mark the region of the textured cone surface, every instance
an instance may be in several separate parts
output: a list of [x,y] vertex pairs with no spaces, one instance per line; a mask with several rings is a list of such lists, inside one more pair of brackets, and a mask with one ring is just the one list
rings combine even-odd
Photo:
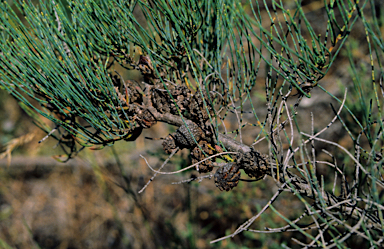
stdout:
[[190,148],[195,147],[196,143],[195,140],[198,142],[200,139],[202,134],[202,130],[193,122],[191,121],[187,121],[188,129],[185,124],[179,127],[177,130],[173,135],[175,139],[177,145],[184,148]]
[[235,163],[229,163],[224,166],[219,168],[218,168],[214,175],[216,187],[218,187],[221,191],[225,190],[228,191],[232,189],[237,186],[240,178],[240,173],[241,175],[238,165]]

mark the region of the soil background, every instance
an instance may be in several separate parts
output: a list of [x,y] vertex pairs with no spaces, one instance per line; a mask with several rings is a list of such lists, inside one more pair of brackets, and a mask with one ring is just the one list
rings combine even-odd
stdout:
[[[277,188],[272,179],[253,182],[240,182],[238,187],[229,192],[222,192],[216,188],[213,179],[180,184],[172,184],[194,177],[198,174],[194,169],[181,174],[157,176],[142,194],[137,193],[153,175],[142,156],[146,158],[152,167],[158,168],[168,156],[162,151],[161,141],[147,140],[143,137],[165,137],[171,128],[164,124],[158,124],[148,130],[134,142],[118,142],[113,146],[97,151],[85,149],[75,158],[66,163],[61,163],[53,158],[63,153],[54,139],[50,138],[41,143],[38,143],[45,135],[20,108],[16,100],[4,91],[0,91],[0,144],[5,149],[10,140],[28,137],[28,141],[22,143],[12,151],[12,156],[0,159],[0,238],[14,248],[223,248],[282,248],[283,244],[295,248],[299,246],[291,240],[292,236],[301,237],[298,233],[259,234],[251,233],[244,233],[218,243],[210,244],[210,241],[234,232],[238,226],[257,213],[269,200]],[[327,94],[319,89],[313,89],[311,99],[305,99],[299,109],[298,121],[304,131],[310,131],[310,114],[314,114],[315,128],[320,129],[326,126],[334,116],[331,104],[338,108],[338,103]],[[319,84],[335,96],[342,98],[346,88],[349,92],[347,105],[352,108],[356,101],[352,81],[348,73],[349,61],[342,52],[337,61],[324,79]],[[342,125],[336,122],[322,135],[330,140],[341,144],[348,149],[352,149],[353,145]],[[296,217],[302,206],[300,201],[284,194],[275,204],[286,217]],[[282,218],[268,210],[251,228],[278,227],[286,224]],[[189,152],[181,151],[164,170],[169,171],[179,169],[190,164]],[[360,70],[370,66],[369,54],[363,46],[352,47]],[[363,43],[365,39],[363,26],[358,22],[349,38],[357,44]],[[315,5],[322,1],[306,1],[305,8],[311,18],[321,18]],[[265,76],[260,75],[256,88],[262,96],[265,91]],[[265,118],[266,106],[261,99],[255,111]],[[249,130],[244,137],[244,143],[251,144],[254,131]],[[238,124],[229,118],[227,122],[228,127]],[[318,144],[317,151],[326,148],[332,150],[324,145]],[[362,245],[357,242],[349,248],[357,248]],[[259,151],[265,151],[265,147],[255,146]],[[321,173],[325,175],[332,173],[324,169]],[[121,172],[119,167],[124,168],[125,176]]]

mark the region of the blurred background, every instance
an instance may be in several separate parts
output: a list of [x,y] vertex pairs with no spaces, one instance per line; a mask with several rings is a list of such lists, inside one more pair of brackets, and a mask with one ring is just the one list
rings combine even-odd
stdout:
[[[16,100],[4,91],[0,90],[0,168],[0,232],[1,246],[15,248],[236,248],[266,248],[299,247],[290,237],[301,238],[299,233],[254,234],[245,232],[212,245],[210,241],[232,233],[244,222],[256,214],[269,200],[277,188],[272,179],[253,182],[240,182],[238,187],[229,192],[221,192],[214,184],[213,180],[206,179],[201,182],[179,183],[184,180],[197,176],[197,172],[193,170],[175,175],[159,175],[142,193],[138,193],[153,175],[142,156],[146,158],[152,167],[158,168],[168,156],[162,150],[161,141],[147,140],[143,137],[164,137],[174,128],[160,123],[148,130],[134,142],[118,142],[112,147],[96,150],[85,149],[75,158],[66,163],[59,162],[62,151],[56,140],[49,138],[40,143],[46,134],[34,125],[30,117],[21,109]],[[358,94],[364,94],[370,100],[370,62],[367,48],[360,45],[365,39],[363,25],[356,23],[346,47],[354,56],[354,65],[359,73],[362,86],[367,87],[360,92],[355,91],[350,71],[351,62],[343,51],[339,55],[338,61],[320,83],[328,91],[339,98],[349,89],[347,106],[359,115]],[[317,130],[325,127],[334,116],[330,104],[338,105],[329,95],[315,88],[310,99],[305,99],[299,109],[298,121],[302,129],[309,131],[310,112],[314,113]],[[296,218],[303,206],[298,199],[284,198],[284,192],[274,205],[288,218]],[[266,227],[280,227],[286,224],[283,218],[268,210],[250,228],[262,230]],[[348,148],[354,148],[341,124],[336,123],[322,135]],[[257,104],[256,113],[266,116],[264,76],[260,74],[254,97]],[[180,151],[163,170],[172,171],[191,165],[188,151]],[[322,1],[303,1],[304,10],[312,20],[323,18]],[[124,77],[139,81],[141,76],[134,73]],[[235,128],[238,123],[228,120],[226,126]],[[360,248],[362,242],[356,241],[350,248]],[[267,153],[267,148],[260,147],[255,148]],[[250,145],[253,141],[247,141],[244,135],[244,142]],[[327,175],[326,167],[321,174]],[[345,158],[336,158],[342,163]],[[253,134],[259,131],[248,130]],[[350,118],[345,116],[347,123]]]

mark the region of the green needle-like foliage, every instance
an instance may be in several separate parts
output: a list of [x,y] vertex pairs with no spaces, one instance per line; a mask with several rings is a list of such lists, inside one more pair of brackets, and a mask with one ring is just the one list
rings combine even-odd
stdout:
[[[382,197],[379,193],[384,187],[381,150],[383,145],[382,97],[383,93],[382,76],[384,43],[382,34],[384,17],[377,12],[384,10],[373,0],[357,1],[345,0],[315,1],[323,15],[318,22],[309,16],[301,1],[171,0],[111,0],[41,1],[37,4],[27,1],[16,1],[12,6],[5,0],[0,2],[0,86],[20,101],[21,105],[36,121],[39,126],[65,146],[70,148],[68,159],[84,147],[100,148],[114,144],[118,140],[132,141],[157,122],[165,122],[177,126],[177,131],[163,140],[164,151],[171,155],[165,163],[180,149],[190,148],[192,161],[200,173],[209,173],[215,167],[219,167],[214,175],[216,186],[227,191],[237,186],[241,169],[251,178],[258,180],[269,174],[280,188],[261,213],[269,207],[280,215],[273,204],[283,190],[293,193],[307,207],[296,221],[287,219],[287,227],[277,229],[276,233],[292,229],[313,241],[308,246],[340,246],[355,233],[375,247],[383,243],[383,214]],[[311,98],[311,91],[317,87],[340,103],[340,110],[335,110],[335,117],[325,129],[315,133],[313,124],[302,128],[297,120],[298,109],[303,99]],[[322,85],[322,80],[335,66],[342,53],[349,58],[351,75],[360,107],[356,109],[346,96],[335,96]],[[337,166],[337,158],[332,156],[333,181],[319,177],[314,141],[326,143],[341,149],[353,169],[345,171]],[[357,23],[363,24],[371,69],[368,79],[357,71],[349,37]],[[350,136],[353,152],[327,139],[318,137],[338,119]],[[250,126],[258,130],[252,136],[254,144],[244,144],[245,128]],[[252,147],[263,139],[269,151],[259,152]],[[36,113],[52,121],[54,125],[53,130],[48,129]],[[255,221],[251,219],[240,227],[233,235],[246,230]],[[262,101],[267,115],[258,115],[257,106]],[[135,81],[131,72],[141,72],[142,78]],[[314,223],[298,224],[309,215]],[[336,194],[336,182],[342,190],[340,195]],[[225,127],[228,120],[237,127]],[[319,234],[308,232],[306,228],[315,229]],[[311,135],[304,131],[308,126],[312,129]],[[265,91],[265,95],[259,93],[261,86]],[[371,91],[363,90],[368,83]],[[66,131],[57,136],[56,130]],[[363,136],[368,145],[361,144]],[[332,190],[325,187],[334,183]]]
[[[253,15],[248,15],[239,1],[169,1],[74,1],[66,2],[42,1],[36,8],[29,0],[14,4],[25,17],[27,23],[23,24],[12,8],[4,0],[1,7],[3,14],[1,18],[2,25],[1,64],[4,73],[1,83],[3,87],[27,105],[65,129],[78,140],[88,144],[104,144],[127,137],[134,124],[119,101],[118,94],[115,90],[108,67],[112,63],[116,62],[131,69],[135,68],[133,59],[136,51],[149,56],[155,69],[156,76],[160,74],[159,70],[167,72],[166,80],[179,85],[187,85],[200,95],[213,89],[220,95],[225,104],[236,98],[243,104],[247,99],[247,94],[255,84],[260,65],[259,60],[264,59],[273,70],[283,77],[285,83],[298,88],[304,95],[309,95],[299,87],[300,82],[308,82],[314,86],[324,75],[324,71],[334,60],[334,55],[331,51],[338,41],[346,38],[354,9],[353,5],[344,11],[350,16],[341,23],[335,21],[332,8],[327,11],[330,19],[327,27],[332,45],[327,47],[327,40],[322,41],[320,34],[316,34],[307,21],[300,7],[293,13],[285,9],[282,2],[274,2],[272,8],[268,13],[271,24],[270,28],[263,27],[259,13],[259,6],[253,6]],[[49,110],[59,114],[60,118],[32,105],[29,96]],[[134,9],[141,10],[146,22],[137,19],[134,14]],[[205,108],[216,105],[210,97],[204,99]],[[311,38],[310,42],[301,35],[302,29],[307,29]],[[165,78],[159,77],[163,83]]]

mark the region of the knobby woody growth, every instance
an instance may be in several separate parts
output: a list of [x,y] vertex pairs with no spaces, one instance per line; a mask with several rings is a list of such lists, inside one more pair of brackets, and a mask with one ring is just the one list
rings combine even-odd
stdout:
[[[218,189],[228,191],[238,186],[242,174],[256,181],[269,176],[279,188],[261,212],[242,225],[232,236],[246,230],[283,192],[289,192],[305,206],[301,215],[286,226],[272,231],[282,232],[290,229],[305,235],[312,242],[302,242],[307,247],[337,245],[357,234],[375,246],[383,245],[384,208],[381,203],[384,185],[382,152],[383,124],[381,114],[383,89],[381,68],[383,47],[380,13],[383,8],[375,1],[333,0],[315,10],[306,1],[272,1],[262,4],[250,2],[246,7],[242,1],[132,1],[86,0],[69,2],[64,6],[54,1],[41,2],[41,9],[22,1],[17,5],[30,26],[25,26],[6,1],[1,1],[0,30],[0,85],[21,102],[23,107],[48,134],[58,140],[68,156],[67,161],[84,148],[100,149],[119,140],[133,141],[159,121],[177,126],[176,131],[162,139],[163,151],[170,155],[166,162],[180,149],[189,149],[192,163],[200,174],[213,178]],[[298,111],[303,99],[310,98],[315,88],[341,105],[331,122],[315,133],[315,114],[311,114],[311,125],[298,125]],[[346,79],[332,79],[333,87],[343,80],[353,82],[359,104],[354,111],[345,91],[343,99],[327,90],[325,75],[339,66],[335,62],[344,52],[348,57],[351,69]],[[370,54],[361,61],[368,64],[358,69],[352,42],[348,43],[349,37],[359,20],[365,30],[357,32],[365,38],[364,49]],[[336,122],[340,123],[354,147],[350,149],[320,136]],[[246,145],[225,134],[236,133],[241,142],[246,126],[255,128],[254,144]],[[115,66],[141,72],[143,82],[124,79]],[[258,86],[265,78],[263,108],[256,107]],[[317,151],[314,141],[336,147],[342,152]],[[268,142],[268,155],[256,150],[256,143],[263,139]],[[238,127],[227,132],[224,122],[232,117],[237,119]],[[39,121],[36,113],[55,122],[54,129]],[[364,96],[364,86],[374,92],[369,98]],[[143,17],[140,21],[134,14],[139,8]],[[311,223],[300,224],[305,217],[312,219]],[[346,159],[346,166],[338,166],[337,162]],[[318,159],[318,154],[327,154],[327,159]],[[313,20],[312,11],[317,12],[319,19]],[[265,111],[265,119],[260,118],[259,112]],[[244,121],[246,113],[253,117]],[[319,167],[326,168],[326,173],[320,172]],[[362,76],[368,69],[369,78]],[[311,235],[314,230],[318,232],[315,238]]]

